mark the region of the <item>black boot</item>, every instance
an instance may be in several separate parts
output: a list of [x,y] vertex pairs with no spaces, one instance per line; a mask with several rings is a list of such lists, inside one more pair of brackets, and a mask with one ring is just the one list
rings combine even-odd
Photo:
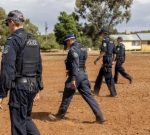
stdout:
[[92,93],[97,96],[99,96],[99,91],[98,90],[94,90]]
[[117,84],[117,81],[114,80],[114,83]]
[[117,94],[115,88],[114,91],[112,87],[109,88],[110,94],[109,96],[112,97],[117,97]]
[[131,85],[133,78],[133,77],[128,74],[126,74],[128,75],[124,77],[127,78],[129,81]]
[[96,116],[96,122],[101,124],[106,121],[106,118],[103,116]]
[[48,116],[51,121],[57,121],[63,119],[63,117],[58,115],[59,114],[53,115],[55,114],[49,114]]
[[131,85],[133,80],[133,77],[130,76],[129,81]]

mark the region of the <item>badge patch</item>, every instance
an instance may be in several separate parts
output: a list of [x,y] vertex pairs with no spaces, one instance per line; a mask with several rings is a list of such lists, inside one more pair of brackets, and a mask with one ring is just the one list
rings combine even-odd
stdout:
[[9,45],[5,45],[5,47],[3,53],[3,54],[7,54],[10,48],[10,46]]
[[12,36],[11,36],[9,37],[8,38],[8,39],[12,39]]
[[75,52],[73,52],[74,59],[75,58],[79,57],[77,56],[79,55]]
[[120,49],[121,48],[116,49],[119,51]]
[[105,43],[103,43],[103,45],[105,48],[107,44]]

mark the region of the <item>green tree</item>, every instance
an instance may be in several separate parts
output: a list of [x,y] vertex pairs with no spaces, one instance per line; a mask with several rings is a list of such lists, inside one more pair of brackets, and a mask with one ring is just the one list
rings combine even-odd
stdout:
[[[9,35],[9,31],[7,26],[6,26],[4,22],[3,24],[0,20],[0,32],[1,37],[0,42],[0,46],[3,46],[5,44],[6,40]],[[0,8],[0,19],[1,20],[7,17],[5,10],[1,7]]]
[[81,40],[80,32],[78,28],[79,28],[79,24],[78,21],[75,20],[72,14],[71,15],[67,15],[67,13],[65,12],[60,12],[60,16],[58,17],[59,23],[55,24],[54,33],[55,31],[56,41],[60,44],[62,44],[64,39],[65,35],[69,33],[74,33],[80,42]]
[[[77,20],[80,16],[83,20],[84,19],[90,23],[85,27],[89,26],[88,31],[92,36],[93,41],[97,36],[98,31],[99,32],[101,28],[106,27],[111,31],[113,27],[120,23],[122,23],[125,19],[127,24],[131,17],[131,7],[133,0],[76,0],[76,4],[75,11],[76,15],[74,15]],[[78,15],[79,17],[76,16]]]
[[41,46],[40,45],[41,50],[45,51],[49,50],[50,51],[52,49],[59,49],[59,45],[56,41],[56,38],[54,34],[52,33],[51,33],[47,35],[47,42],[46,40],[46,36],[44,35],[41,36],[42,40],[42,43],[40,44]]
[[1,20],[7,17],[5,10],[1,7],[0,8],[0,20]]
[[90,47],[91,48],[93,44],[92,39],[87,37],[83,37],[82,42],[82,44],[86,47]]
[[[42,43],[42,41],[40,37],[40,34],[38,30],[38,27],[31,23],[29,19],[26,19],[24,23],[24,28],[26,32],[33,34],[36,38],[40,40],[40,43]],[[5,24],[6,23],[3,23],[0,21],[0,33],[1,37],[0,41],[0,45],[4,45],[7,39],[7,38],[10,34],[8,28]],[[1,20],[7,17],[7,16],[4,9],[1,7],[0,8],[0,19]]]
[[24,28],[27,33],[31,33],[33,35],[37,38],[40,34],[38,30],[38,27],[31,23],[29,19],[26,19],[24,23]]

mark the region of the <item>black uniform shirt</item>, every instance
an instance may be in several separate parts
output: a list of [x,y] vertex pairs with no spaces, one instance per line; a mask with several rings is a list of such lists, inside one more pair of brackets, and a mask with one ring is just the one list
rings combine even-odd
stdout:
[[[76,78],[79,68],[79,63],[80,65],[79,60],[79,59],[81,52],[81,46],[79,42],[77,41],[75,41],[71,46],[69,51],[68,54],[67,59],[66,59],[70,67],[71,71],[69,76],[70,76],[72,81],[76,80]],[[86,55],[85,58],[85,62],[87,58],[87,53],[84,55]]]
[[[1,70],[0,87],[0,98],[4,98],[7,97],[7,91],[11,88],[11,84],[12,80],[16,79],[15,78],[16,68],[16,58],[17,54],[23,45],[23,40],[14,34],[25,33],[24,29],[22,28],[19,29],[17,29],[13,34],[9,36],[5,44],[2,56],[1,66]],[[40,74],[42,73],[42,69],[41,58],[40,53],[39,56],[40,64],[38,65],[39,69],[38,67],[38,73],[36,74]]]
[[102,42],[101,48],[101,52],[105,52],[105,55],[103,57],[103,65],[107,66],[108,67],[112,67],[112,60],[109,61],[111,62],[106,62],[107,60],[105,59],[112,58],[112,54],[116,54],[116,50],[113,40],[106,36],[106,38],[105,36]]

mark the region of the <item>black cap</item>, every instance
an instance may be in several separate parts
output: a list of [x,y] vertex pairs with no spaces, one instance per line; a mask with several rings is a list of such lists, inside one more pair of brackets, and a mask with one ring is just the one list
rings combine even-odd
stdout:
[[76,36],[72,33],[70,33],[66,35],[64,39],[63,45],[66,45],[66,41],[70,39],[76,39]]
[[123,38],[122,37],[118,37],[117,40],[119,40],[123,41]]
[[100,32],[98,33],[100,34],[104,33],[108,35],[109,33],[107,28],[102,28]]
[[17,10],[12,10],[14,11],[10,11],[6,19],[0,20],[3,22],[8,20],[12,20],[17,21],[24,22],[24,18],[22,13],[21,12]]

